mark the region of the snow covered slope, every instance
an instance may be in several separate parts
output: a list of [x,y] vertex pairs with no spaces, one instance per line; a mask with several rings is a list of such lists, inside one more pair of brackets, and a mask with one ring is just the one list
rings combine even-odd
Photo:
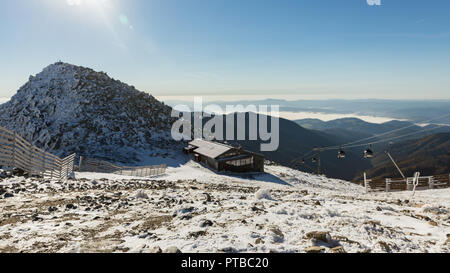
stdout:
[[28,82],[18,90],[17,94],[7,103],[0,105],[0,125],[16,132],[37,146],[59,155],[65,155],[75,152],[82,155],[129,163],[138,159],[140,153],[153,147],[163,148],[170,144],[171,108],[158,101],[148,94],[137,90],[133,87],[111,78],[102,72],[96,72],[88,68],[58,62],[47,67],[40,73],[35,76],[31,76]]
[[169,168],[166,175],[160,177],[145,179],[93,173],[76,173],[76,179],[60,183],[46,183],[35,179],[17,178],[7,178],[0,182],[0,191],[15,195],[0,201],[0,252],[157,252],[161,250],[174,251],[176,247],[183,252],[349,252],[450,252],[450,189],[441,190],[419,191],[413,199],[411,192],[366,194],[362,188],[349,182],[320,177],[279,166],[266,166],[267,174],[236,176],[218,174],[192,161],[176,168]]

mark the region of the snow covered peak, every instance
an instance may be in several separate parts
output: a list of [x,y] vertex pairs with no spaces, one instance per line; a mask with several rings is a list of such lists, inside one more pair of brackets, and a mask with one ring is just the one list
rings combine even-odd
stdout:
[[54,79],[74,79],[76,74],[76,70],[87,69],[66,63],[61,62],[57,62],[46,67],[39,73],[34,76],[30,76],[29,81],[48,81]]
[[19,89],[16,95],[12,97],[10,101],[0,106],[0,125],[16,132],[37,146],[60,155],[76,152],[82,155],[96,157],[116,161],[128,162],[136,160],[137,154],[145,150],[151,150],[157,143],[169,141],[170,127],[173,121],[170,116],[171,108],[158,101],[149,94],[138,91],[133,87],[111,78],[105,72],[97,72],[89,68],[69,64],[60,62],[48,66],[35,76],[31,76],[28,82]]
[[43,74],[56,74],[67,71],[74,71],[78,66],[67,63],[61,62],[56,62],[56,63],[48,65],[48,66],[44,68],[42,72],[37,75],[43,76]]

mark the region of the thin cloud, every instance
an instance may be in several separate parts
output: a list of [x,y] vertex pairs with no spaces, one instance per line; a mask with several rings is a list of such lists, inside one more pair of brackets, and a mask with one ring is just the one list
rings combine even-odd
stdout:
[[410,38],[429,39],[433,39],[446,38],[450,37],[450,32],[445,32],[441,33],[381,33],[361,34],[356,36],[365,37],[372,37],[397,38]]

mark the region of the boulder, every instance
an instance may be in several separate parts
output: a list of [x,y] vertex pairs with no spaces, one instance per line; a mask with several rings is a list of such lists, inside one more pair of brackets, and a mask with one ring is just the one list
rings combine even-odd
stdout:
[[260,238],[258,238],[255,240],[255,244],[264,244],[265,242]]
[[5,198],[9,198],[14,197],[14,194],[6,192],[3,197]]
[[140,190],[136,193],[135,198],[138,199],[149,199],[148,195],[144,192],[145,191]]
[[205,231],[193,231],[195,232],[190,232],[187,237],[189,238],[193,238],[197,239],[199,237],[204,236],[208,233]]
[[383,241],[379,241],[378,243],[383,250],[383,251],[387,252],[391,252],[391,249],[389,244]]
[[164,252],[165,253],[173,253],[171,254],[178,253],[182,253],[177,247],[173,246],[166,248]]
[[76,209],[77,207],[75,205],[71,204],[67,204],[66,207],[66,209],[70,209],[68,210],[72,209]]
[[271,226],[269,226],[268,230],[270,234],[271,232],[273,242],[278,243],[280,243],[284,241],[284,235],[278,226],[274,225]]
[[334,253],[346,253],[346,252],[342,246],[337,246],[335,247],[330,249],[331,252]]
[[207,202],[211,202],[212,200],[211,195],[208,193],[202,193],[206,196],[206,200],[205,201]]
[[156,254],[161,253],[163,252],[161,248],[158,246],[151,248],[149,252],[149,253],[153,253]]
[[316,246],[313,246],[305,248],[305,252],[308,253],[322,253],[325,249],[324,247]]
[[235,248],[231,247],[227,247],[220,249],[220,252],[229,253],[236,253],[238,252]]
[[205,228],[203,227],[213,226],[213,222],[210,220],[204,220],[200,222],[200,227]]
[[258,190],[255,194],[255,198],[259,200],[265,199],[269,200],[273,200],[272,195],[271,197],[270,190],[268,189],[262,189]]
[[331,237],[329,233],[330,232],[320,231],[313,231],[306,234],[306,238],[311,239],[316,241],[320,241],[325,243],[329,243],[331,241]]

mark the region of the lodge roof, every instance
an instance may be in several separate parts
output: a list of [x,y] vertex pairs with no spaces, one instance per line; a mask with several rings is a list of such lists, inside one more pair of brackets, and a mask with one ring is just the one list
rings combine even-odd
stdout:
[[235,149],[234,147],[220,143],[208,141],[200,139],[195,139],[189,143],[189,145],[197,147],[198,148],[193,151],[196,153],[215,159],[220,156],[227,152],[232,150]]

